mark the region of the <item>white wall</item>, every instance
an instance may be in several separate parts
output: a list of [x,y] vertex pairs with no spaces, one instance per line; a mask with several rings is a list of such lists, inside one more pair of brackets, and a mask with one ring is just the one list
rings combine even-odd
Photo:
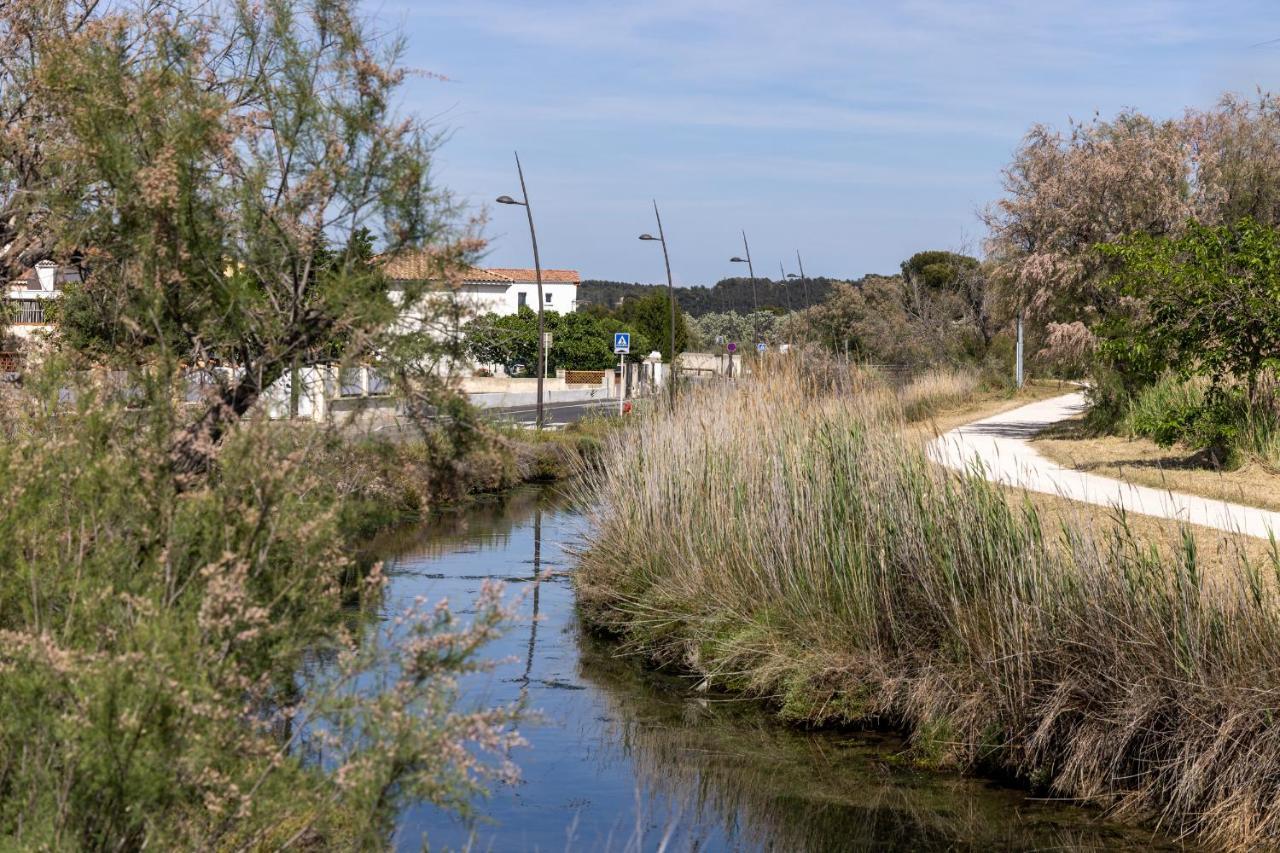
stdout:
[[[457,293],[464,312],[472,317],[487,313],[493,313],[503,316],[517,313],[520,303],[520,297],[523,293],[529,309],[537,311],[537,286],[535,282],[519,282],[514,284],[484,283],[467,283]],[[565,314],[575,311],[577,303],[577,285],[543,282],[544,310]],[[393,298],[399,300],[398,293]]]
[[[25,282],[13,283],[8,287],[7,297],[14,300],[33,300],[46,301],[61,297],[61,291],[54,289],[52,276],[40,268],[40,280],[31,290]],[[39,324],[22,322],[15,320],[5,331],[11,337],[22,340],[27,340],[51,332],[54,327],[48,323]]]
[[[572,284],[552,283],[543,283],[544,310],[555,311],[561,314],[571,313],[576,310],[577,286]],[[498,313],[511,314],[518,310],[520,294],[524,294],[528,305],[532,310],[536,310],[537,292],[536,281],[527,283],[516,283],[508,286],[505,303],[506,310]]]
[[[464,285],[460,293],[462,299],[476,314],[493,313],[506,316],[517,313],[522,294],[530,310],[537,310],[537,282],[518,282],[510,285],[481,283],[469,283]],[[577,286],[572,284],[552,283],[543,283],[544,310],[564,314],[576,311]]]

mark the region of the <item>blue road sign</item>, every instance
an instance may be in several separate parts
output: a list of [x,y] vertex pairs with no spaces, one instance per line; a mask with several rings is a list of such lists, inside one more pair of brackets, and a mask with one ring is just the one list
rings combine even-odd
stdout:
[[614,333],[614,354],[628,354],[630,350],[630,334],[623,332]]
[[758,342],[756,345],[756,350],[760,353],[764,353],[767,348],[767,344],[763,342]]

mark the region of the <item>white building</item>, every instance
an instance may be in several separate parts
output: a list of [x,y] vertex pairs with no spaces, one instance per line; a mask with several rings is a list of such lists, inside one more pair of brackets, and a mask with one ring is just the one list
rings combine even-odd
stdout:
[[[469,314],[495,313],[501,315],[515,314],[522,305],[537,310],[536,274],[534,269],[496,268],[473,268],[462,275],[459,281],[459,296]],[[544,310],[564,314],[574,312],[577,306],[577,290],[581,279],[577,270],[543,269],[542,274]],[[406,253],[383,262],[383,269],[393,282],[417,282],[433,279],[437,274],[430,257],[419,253]]]
[[[5,295],[12,317],[7,333],[19,343],[52,329],[53,325],[46,317],[47,300],[61,297],[65,283],[79,281],[78,271],[47,261],[43,261],[9,284]],[[536,311],[537,295],[536,275],[533,269],[496,268],[488,269],[473,268],[462,276],[459,291],[464,313],[470,317],[492,312],[501,315],[515,314],[523,305]],[[549,269],[542,272],[544,310],[563,314],[575,311],[580,274],[575,270]],[[384,268],[393,285],[432,277],[430,258],[419,253],[408,253],[384,262]]]
[[[79,274],[73,268],[64,268],[51,261],[41,261],[35,267],[8,283],[5,299],[9,315],[9,323],[6,330],[13,343],[19,343],[50,331],[53,325],[46,311],[49,301],[61,297],[66,283],[79,281]],[[1,345],[0,350],[10,348]]]

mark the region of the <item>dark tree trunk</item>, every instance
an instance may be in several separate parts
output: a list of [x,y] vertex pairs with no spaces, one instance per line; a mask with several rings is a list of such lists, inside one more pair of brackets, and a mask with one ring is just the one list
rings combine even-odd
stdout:
[[212,468],[220,442],[229,430],[248,412],[261,396],[263,390],[283,374],[283,363],[276,363],[264,370],[246,371],[243,377],[219,390],[201,415],[178,435],[170,449],[170,466],[179,491],[186,490],[208,474]]
[[257,402],[263,391],[285,374],[300,353],[305,353],[332,330],[333,320],[312,310],[300,316],[287,343],[278,354],[259,353],[256,365],[248,355],[243,375],[234,382],[219,389],[203,413],[177,436],[170,450],[170,465],[179,491],[185,490],[211,471],[219,444],[226,434]]

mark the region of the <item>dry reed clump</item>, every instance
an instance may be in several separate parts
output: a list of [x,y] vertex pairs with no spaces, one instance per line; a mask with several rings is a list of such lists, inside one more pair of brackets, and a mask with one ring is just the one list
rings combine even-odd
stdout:
[[979,388],[978,374],[971,370],[951,368],[932,368],[914,379],[898,393],[903,415],[907,421],[917,421],[935,414],[942,409],[959,403],[972,397]]
[[1095,535],[1076,528],[1046,533],[1030,503],[1014,509],[996,486],[934,467],[899,434],[902,415],[892,393],[872,387],[836,387],[782,371],[747,387],[714,387],[686,396],[675,414],[658,410],[641,426],[645,441],[607,440],[601,472],[582,487],[595,515],[577,578],[586,619],[659,663],[677,665],[703,676],[709,685],[767,698],[787,717],[806,723],[885,723],[906,729],[921,760],[961,769],[1000,768],[1062,795],[1106,806],[1122,817],[1155,820],[1177,832],[1198,832],[1213,843],[1237,847],[1280,843],[1280,730],[1274,725],[1279,696],[1280,618],[1275,561],[1264,570],[1243,562],[1212,586],[1203,580],[1191,537],[1160,552],[1140,545],[1124,531]]

